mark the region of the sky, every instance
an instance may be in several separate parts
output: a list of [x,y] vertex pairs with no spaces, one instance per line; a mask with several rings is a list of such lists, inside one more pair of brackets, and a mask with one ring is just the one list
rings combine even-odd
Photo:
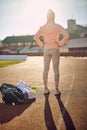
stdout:
[[0,0],[0,39],[2,40],[8,36],[11,36],[16,35],[14,36],[23,35],[33,35],[37,32],[40,27],[41,26],[45,24],[46,22],[47,13],[48,9],[52,9],[54,11],[55,15],[55,22],[59,24],[65,28],[67,28],[67,20],[70,19],[76,19],[76,23],[80,25],[87,25],[87,0]]

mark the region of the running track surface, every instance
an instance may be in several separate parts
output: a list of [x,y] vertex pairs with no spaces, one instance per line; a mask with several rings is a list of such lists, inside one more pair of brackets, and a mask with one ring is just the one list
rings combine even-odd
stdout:
[[37,89],[36,97],[36,101],[31,104],[13,106],[9,105],[3,104],[1,98],[1,93],[0,96],[0,130],[87,130],[87,78],[87,58],[62,57],[60,59],[60,68],[59,66],[60,73],[60,77],[59,88],[62,94],[59,96],[55,97],[54,88],[54,76],[53,72],[52,63],[51,62],[49,73],[48,82],[48,86],[50,90],[50,94],[49,96],[45,96],[43,95],[44,89],[42,77],[43,69],[43,57],[28,57],[26,61],[22,63],[2,68],[0,68],[0,84],[5,83],[10,83],[16,85],[21,79],[32,87],[36,87]]

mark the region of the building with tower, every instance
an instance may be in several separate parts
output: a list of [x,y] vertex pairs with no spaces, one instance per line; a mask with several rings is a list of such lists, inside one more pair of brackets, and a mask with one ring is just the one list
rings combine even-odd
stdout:
[[87,36],[87,27],[85,26],[80,25],[76,24],[76,20],[74,19],[71,19],[67,20],[67,30],[69,33],[71,37],[72,38],[85,37]]

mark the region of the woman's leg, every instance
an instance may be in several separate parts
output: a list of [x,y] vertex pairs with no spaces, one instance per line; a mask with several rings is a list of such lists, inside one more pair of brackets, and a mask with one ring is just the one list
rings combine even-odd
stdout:
[[53,67],[54,73],[55,85],[55,89],[58,90],[59,82],[59,68],[60,54],[59,49],[54,49],[53,52],[52,57]]
[[43,74],[44,88],[47,89],[48,89],[47,85],[48,79],[48,74],[50,65],[51,57],[49,49],[45,49],[44,52],[44,69]]

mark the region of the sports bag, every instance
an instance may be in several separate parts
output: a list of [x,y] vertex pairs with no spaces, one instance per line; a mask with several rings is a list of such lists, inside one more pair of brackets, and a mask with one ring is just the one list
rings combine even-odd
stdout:
[[3,83],[0,88],[0,90],[2,94],[2,98],[3,102],[5,102],[7,104],[12,104],[13,105],[18,104],[29,103],[36,100],[35,99],[35,98],[30,99],[28,98],[28,94],[27,93],[23,93],[20,89],[15,86],[11,84]]

